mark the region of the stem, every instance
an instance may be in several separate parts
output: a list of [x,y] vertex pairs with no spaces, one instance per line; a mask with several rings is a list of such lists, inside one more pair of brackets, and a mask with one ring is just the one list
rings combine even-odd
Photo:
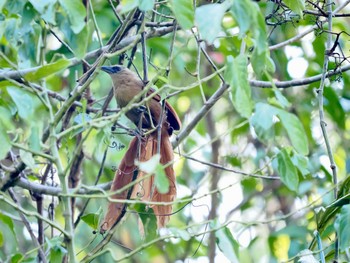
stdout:
[[[334,190],[334,199],[337,200],[338,186],[338,182],[336,165],[334,159],[331,146],[329,140],[328,133],[326,128],[327,124],[325,120],[324,113],[324,104],[323,95],[325,84],[326,74],[328,70],[328,65],[329,61],[330,51],[332,47],[332,15],[333,17],[332,8],[332,0],[327,0],[326,6],[327,4],[328,23],[329,29],[328,29],[326,49],[324,57],[324,61],[321,81],[320,86],[318,90],[319,114],[320,121],[320,125],[324,139],[330,163],[330,167],[332,171],[333,183],[335,187]],[[334,262],[338,262],[338,253],[339,241],[336,235],[335,242],[335,249]]]

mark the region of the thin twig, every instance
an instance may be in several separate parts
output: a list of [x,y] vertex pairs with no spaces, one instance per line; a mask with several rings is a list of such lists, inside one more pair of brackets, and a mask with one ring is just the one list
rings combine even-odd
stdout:
[[[38,250],[39,262],[47,263],[46,259],[45,254],[42,248],[40,243],[38,241],[30,224],[30,223],[25,216],[20,210],[19,212],[19,216],[20,216],[22,221],[30,235],[32,240],[34,244],[37,248]],[[10,196],[14,202],[14,203],[18,205],[18,200],[13,190],[11,189],[8,190]]]

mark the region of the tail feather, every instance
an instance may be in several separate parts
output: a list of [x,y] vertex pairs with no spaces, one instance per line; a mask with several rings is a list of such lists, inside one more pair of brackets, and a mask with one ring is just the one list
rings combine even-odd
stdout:
[[[117,170],[110,190],[113,192],[118,190],[131,183],[134,177],[134,174],[137,168],[134,163],[135,159],[137,155],[137,145],[138,141],[136,137],[130,142],[129,147]],[[100,228],[100,232],[103,233],[110,229],[114,225],[118,223],[121,220],[125,213],[126,208],[126,204],[124,203],[109,202],[108,209],[102,224]],[[127,189],[122,192],[112,196],[112,199],[128,199],[128,196],[130,196],[132,189]]]
[[[176,194],[176,181],[172,163],[173,159],[173,152],[168,133],[162,133],[161,139],[160,152],[160,163],[163,165],[168,165],[165,169],[166,175],[169,181],[169,189],[168,193],[159,193],[157,188],[154,185],[154,176],[149,177],[142,180],[142,186],[139,188],[141,191],[139,195],[143,201],[162,202],[170,202],[174,201]],[[172,205],[171,204],[167,205],[152,205],[150,206],[153,210],[157,218],[157,224],[159,228],[164,226],[169,221],[170,215],[172,211]],[[144,162],[148,160],[157,153],[157,138],[154,136],[149,136],[147,143],[146,152],[144,156],[140,156],[142,157],[140,161]],[[141,171],[139,176],[143,176],[145,174]]]
[[[134,190],[128,189],[118,194],[112,196],[113,199],[122,199],[139,198],[144,201],[163,202],[170,202],[174,201],[176,194],[176,180],[172,164],[173,158],[173,152],[168,133],[166,132],[162,132],[160,150],[160,163],[163,165],[169,165],[165,168],[165,172],[169,181],[169,192],[164,194],[159,193],[156,187],[154,187],[154,175],[143,179],[139,184],[135,185]],[[115,191],[122,188],[126,185],[132,182],[137,168],[135,164],[135,159],[137,159],[138,139],[135,137],[131,142],[127,151],[121,162],[120,166],[116,173],[113,183],[111,187],[111,191]],[[101,227],[100,232],[104,233],[121,220],[126,211],[126,204],[111,202],[109,204],[107,213]],[[139,161],[142,162],[148,161],[153,156],[157,153],[157,144],[158,144],[156,136],[153,134],[145,138],[140,145],[140,152]],[[170,215],[172,211],[172,204],[168,205],[154,205],[150,206],[154,211],[157,218],[157,223],[158,227],[164,227],[169,220]],[[142,171],[139,171],[137,176],[141,178],[146,174]]]

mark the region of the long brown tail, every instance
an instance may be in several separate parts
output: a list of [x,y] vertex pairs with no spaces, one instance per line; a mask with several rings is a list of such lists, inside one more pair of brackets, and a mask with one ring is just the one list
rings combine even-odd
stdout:
[[[168,164],[168,166],[164,169],[170,184],[168,193],[159,193],[157,189],[154,185],[154,176],[148,177],[143,180],[132,189],[129,188],[120,193],[116,194],[111,198],[116,199],[122,199],[139,198],[144,201],[163,202],[172,202],[176,195],[176,180],[172,164],[173,158],[173,150],[169,139],[169,135],[167,131],[162,132],[160,148],[160,163],[164,165]],[[130,143],[128,150],[122,160],[111,187],[111,191],[115,191],[122,188],[136,179],[136,176],[140,178],[146,174],[142,171],[138,171],[134,161],[137,157],[138,139],[135,137]],[[107,212],[100,229],[101,234],[105,232],[115,225],[120,222],[126,211],[126,203],[120,203],[110,202],[108,208]],[[139,161],[144,162],[148,160],[157,153],[157,139],[156,135],[152,134],[141,140]],[[158,227],[162,227],[168,222],[170,214],[172,210],[172,205],[151,205],[157,218]]]

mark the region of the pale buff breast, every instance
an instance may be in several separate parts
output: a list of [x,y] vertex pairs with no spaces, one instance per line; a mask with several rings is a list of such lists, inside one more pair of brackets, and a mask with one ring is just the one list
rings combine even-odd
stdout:
[[117,73],[112,76],[114,87],[114,91],[117,102],[119,106],[120,107],[124,107],[139,93],[140,93],[143,87],[143,83],[135,73],[129,70],[125,69],[120,72]]

